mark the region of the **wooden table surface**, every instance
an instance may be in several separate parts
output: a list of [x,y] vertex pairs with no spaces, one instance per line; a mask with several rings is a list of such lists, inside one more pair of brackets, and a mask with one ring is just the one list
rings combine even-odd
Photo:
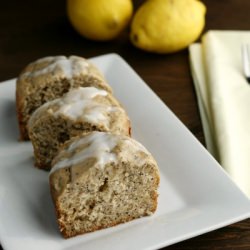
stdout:
[[[148,84],[181,120],[201,143],[204,144],[204,138],[194,90],[188,60],[188,51],[184,50],[175,54],[165,55],[150,54],[134,48],[130,43],[128,37],[128,30],[123,32],[120,37],[113,41],[109,42],[95,42],[86,40],[78,35],[71,27],[67,19],[65,12],[65,1],[59,0],[55,0],[31,1],[33,0],[19,1],[10,0],[1,2],[0,15],[0,81],[16,77],[26,64],[38,58],[45,56],[63,54],[68,55],[73,54],[86,57],[90,57],[113,52],[120,54]],[[250,250],[250,218],[243,221],[209,233],[176,244],[168,247],[167,249],[172,250],[192,249],[207,250],[224,249],[222,250]],[[250,28],[250,0],[203,0],[207,7],[206,24],[205,31],[212,29],[235,30],[246,30]],[[144,1],[134,1],[135,9]]]

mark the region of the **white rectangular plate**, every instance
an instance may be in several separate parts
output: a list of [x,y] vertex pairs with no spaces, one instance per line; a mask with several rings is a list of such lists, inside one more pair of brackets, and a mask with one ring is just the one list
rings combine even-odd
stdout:
[[206,150],[187,129],[122,58],[114,54],[109,54],[91,59],[102,71],[114,90],[115,95],[125,107],[131,119],[133,137],[144,144],[152,153],[158,162],[161,174],[161,180],[159,192],[159,203],[157,211],[153,216],[135,220],[131,222],[66,240],[62,238],[58,230],[48,185],[48,173],[33,167],[33,155],[32,148],[29,142],[17,142],[18,133],[15,109],[15,79],[0,84],[0,240],[5,250],[16,249],[70,250],[85,249],[105,250],[116,249],[122,250],[133,249],[155,249],[175,243],[250,217],[250,202],[236,186],[212,157],[208,154]]

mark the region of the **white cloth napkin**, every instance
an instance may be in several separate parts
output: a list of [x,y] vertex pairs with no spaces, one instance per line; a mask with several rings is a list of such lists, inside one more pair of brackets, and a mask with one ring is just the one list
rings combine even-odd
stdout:
[[194,44],[189,47],[191,68],[193,78],[198,100],[207,148],[211,153],[219,162],[245,194],[250,198],[250,86],[244,77],[242,64],[241,47],[242,44],[250,43],[250,32],[244,31],[210,31],[203,36],[201,44]]

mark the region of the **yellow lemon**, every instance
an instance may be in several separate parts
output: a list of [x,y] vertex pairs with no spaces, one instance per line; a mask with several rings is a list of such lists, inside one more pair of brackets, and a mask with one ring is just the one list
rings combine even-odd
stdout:
[[73,27],[83,36],[90,39],[103,41],[112,39],[116,37],[127,25],[131,18],[133,10],[133,5],[131,0],[67,0],[67,13],[70,21]]
[[193,42],[200,36],[205,24],[205,18],[206,8],[204,4],[197,0],[148,0],[137,11],[132,21],[130,37],[131,42],[137,47],[151,52],[162,53],[171,53],[183,49]]

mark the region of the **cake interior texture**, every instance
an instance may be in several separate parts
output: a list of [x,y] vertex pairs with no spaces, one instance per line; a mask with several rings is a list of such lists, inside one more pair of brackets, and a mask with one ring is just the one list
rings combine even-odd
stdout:
[[[117,155],[117,161],[106,161],[107,155],[105,155],[104,159],[106,163],[100,168],[100,161],[94,157],[84,157],[84,161],[77,161],[72,167],[61,168],[51,172],[50,177],[51,192],[55,206],[60,230],[64,237],[66,238],[109,227],[148,215],[152,215],[155,211],[157,207],[157,199],[158,195],[157,190],[159,183],[159,175],[157,166],[154,160],[143,150],[130,150],[126,156],[119,156],[124,145],[117,144],[110,153]],[[81,149],[74,149],[78,152],[80,150],[88,150],[89,145],[83,145]],[[67,153],[61,159],[69,159]],[[55,161],[59,161],[57,156]]]
[[96,127],[88,123],[80,123],[82,122],[77,123],[63,119],[61,116],[56,119],[52,116],[50,117],[44,117],[44,119],[39,121],[40,126],[36,126],[32,132],[31,138],[33,146],[35,158],[35,163],[36,167],[48,170],[51,168],[51,162],[64,142],[77,135],[94,130],[98,130]]

